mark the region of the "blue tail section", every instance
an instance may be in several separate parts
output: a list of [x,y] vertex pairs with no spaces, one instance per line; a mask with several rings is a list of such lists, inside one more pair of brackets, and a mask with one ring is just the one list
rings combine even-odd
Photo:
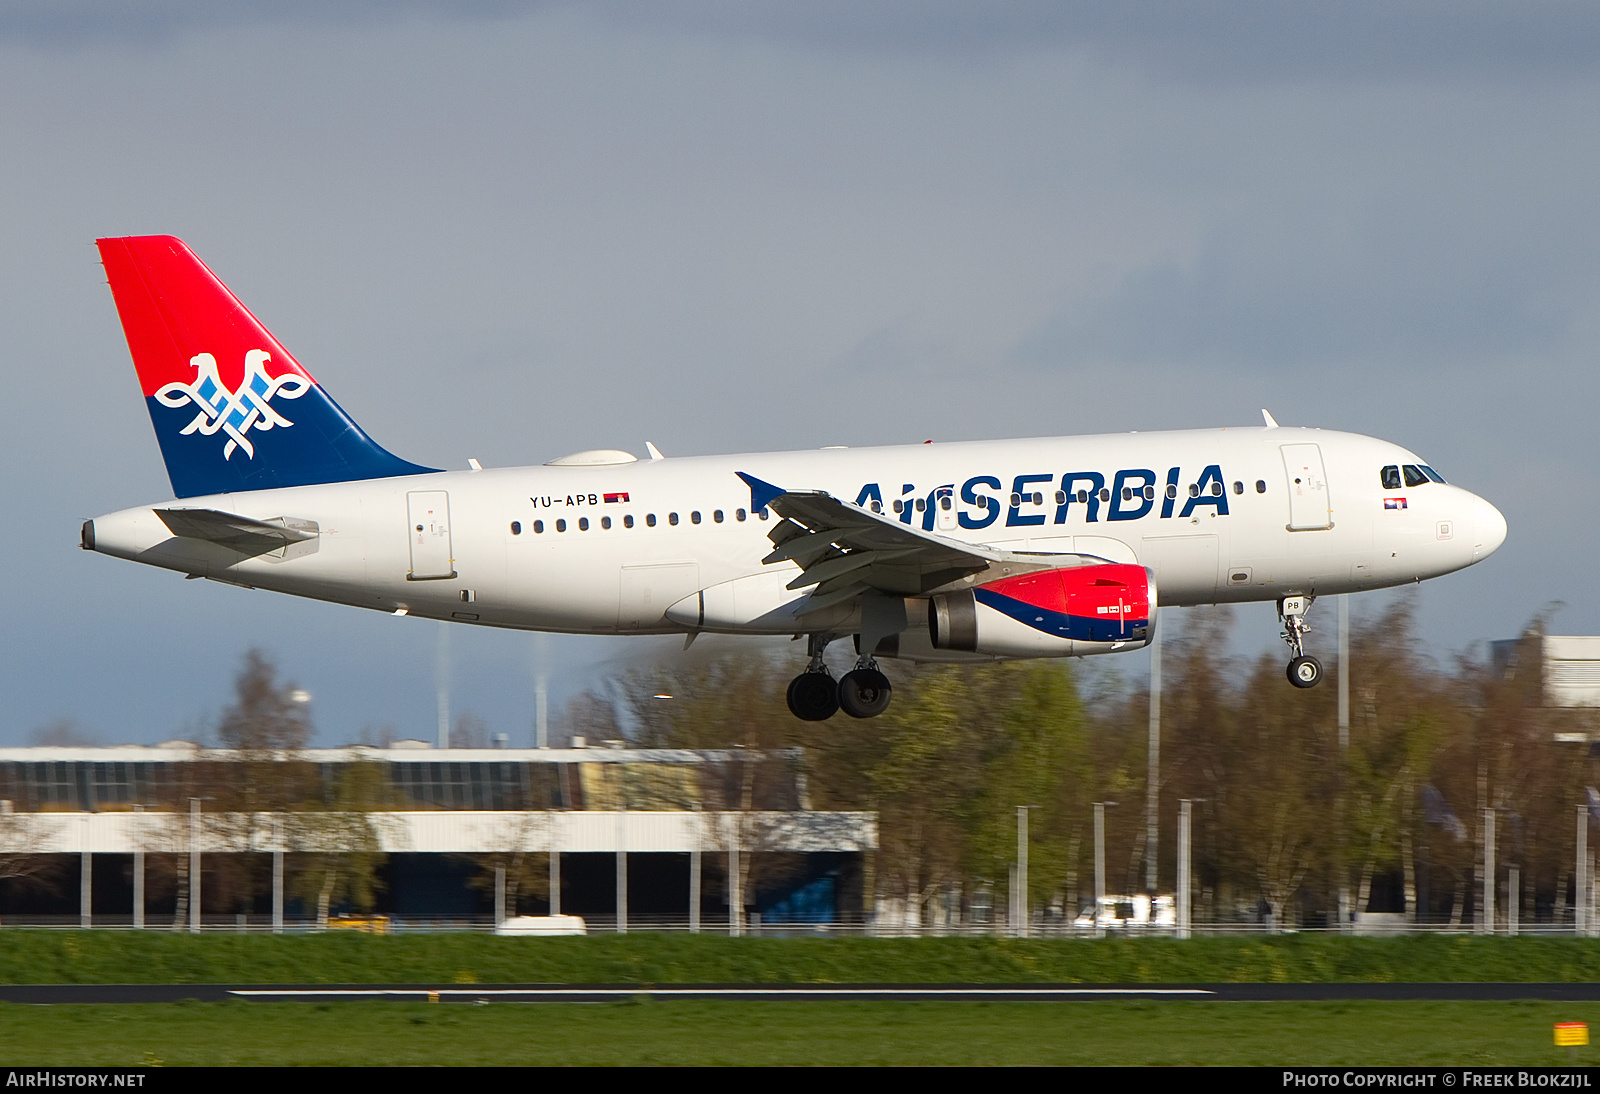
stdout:
[[398,458],[372,440],[181,241],[171,237],[136,237],[98,240],[104,265],[176,497],[185,497],[387,477],[436,471]]

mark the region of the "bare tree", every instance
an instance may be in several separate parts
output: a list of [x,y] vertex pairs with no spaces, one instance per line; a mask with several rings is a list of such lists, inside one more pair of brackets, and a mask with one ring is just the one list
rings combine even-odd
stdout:
[[9,881],[19,888],[53,889],[62,871],[61,861],[43,850],[59,832],[60,822],[40,813],[13,813],[9,808],[0,813],[0,881]]
[[293,684],[279,683],[275,665],[263,651],[254,648],[246,652],[244,666],[235,680],[236,701],[224,714],[217,728],[217,736],[223,747],[244,752],[274,753],[295,752],[306,748],[310,730],[304,701],[300,701]]

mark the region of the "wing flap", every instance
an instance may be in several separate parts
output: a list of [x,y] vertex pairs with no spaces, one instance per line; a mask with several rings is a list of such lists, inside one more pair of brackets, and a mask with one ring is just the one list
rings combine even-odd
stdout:
[[786,585],[791,591],[813,586],[801,614],[816,613],[873,592],[899,596],[923,596],[955,583],[975,583],[995,577],[1097,561],[1081,554],[1020,554],[953,539],[915,528],[894,518],[840,500],[822,491],[790,491],[741,472],[740,476],[751,489],[753,509],[770,508],[784,519],[768,534],[775,548],[762,559],[765,564],[793,561],[802,572]]

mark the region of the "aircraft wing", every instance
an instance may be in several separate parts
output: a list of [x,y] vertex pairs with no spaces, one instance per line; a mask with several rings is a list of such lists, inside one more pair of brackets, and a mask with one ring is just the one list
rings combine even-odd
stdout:
[[284,523],[273,523],[211,509],[174,508],[153,510],[174,536],[211,541],[251,556],[282,548],[290,544],[316,538],[319,530],[314,522],[280,520]]
[[739,477],[751,487],[753,509],[770,508],[784,519],[768,534],[775,547],[762,561],[767,564],[793,560],[803,571],[786,587],[795,590],[812,587],[805,613],[827,609],[872,591],[897,596],[921,596],[980,575],[999,576],[1104,561],[1081,554],[1018,554],[948,538],[901,523],[898,519],[841,501],[825,492],[786,490],[739,471]]

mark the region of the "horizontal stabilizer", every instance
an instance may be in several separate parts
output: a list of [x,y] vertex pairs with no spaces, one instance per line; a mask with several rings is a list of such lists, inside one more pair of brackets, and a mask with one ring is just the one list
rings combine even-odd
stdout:
[[273,523],[211,509],[156,509],[155,513],[175,536],[214,542],[249,555],[256,555],[318,537],[319,529],[316,522],[278,518],[283,523]]

